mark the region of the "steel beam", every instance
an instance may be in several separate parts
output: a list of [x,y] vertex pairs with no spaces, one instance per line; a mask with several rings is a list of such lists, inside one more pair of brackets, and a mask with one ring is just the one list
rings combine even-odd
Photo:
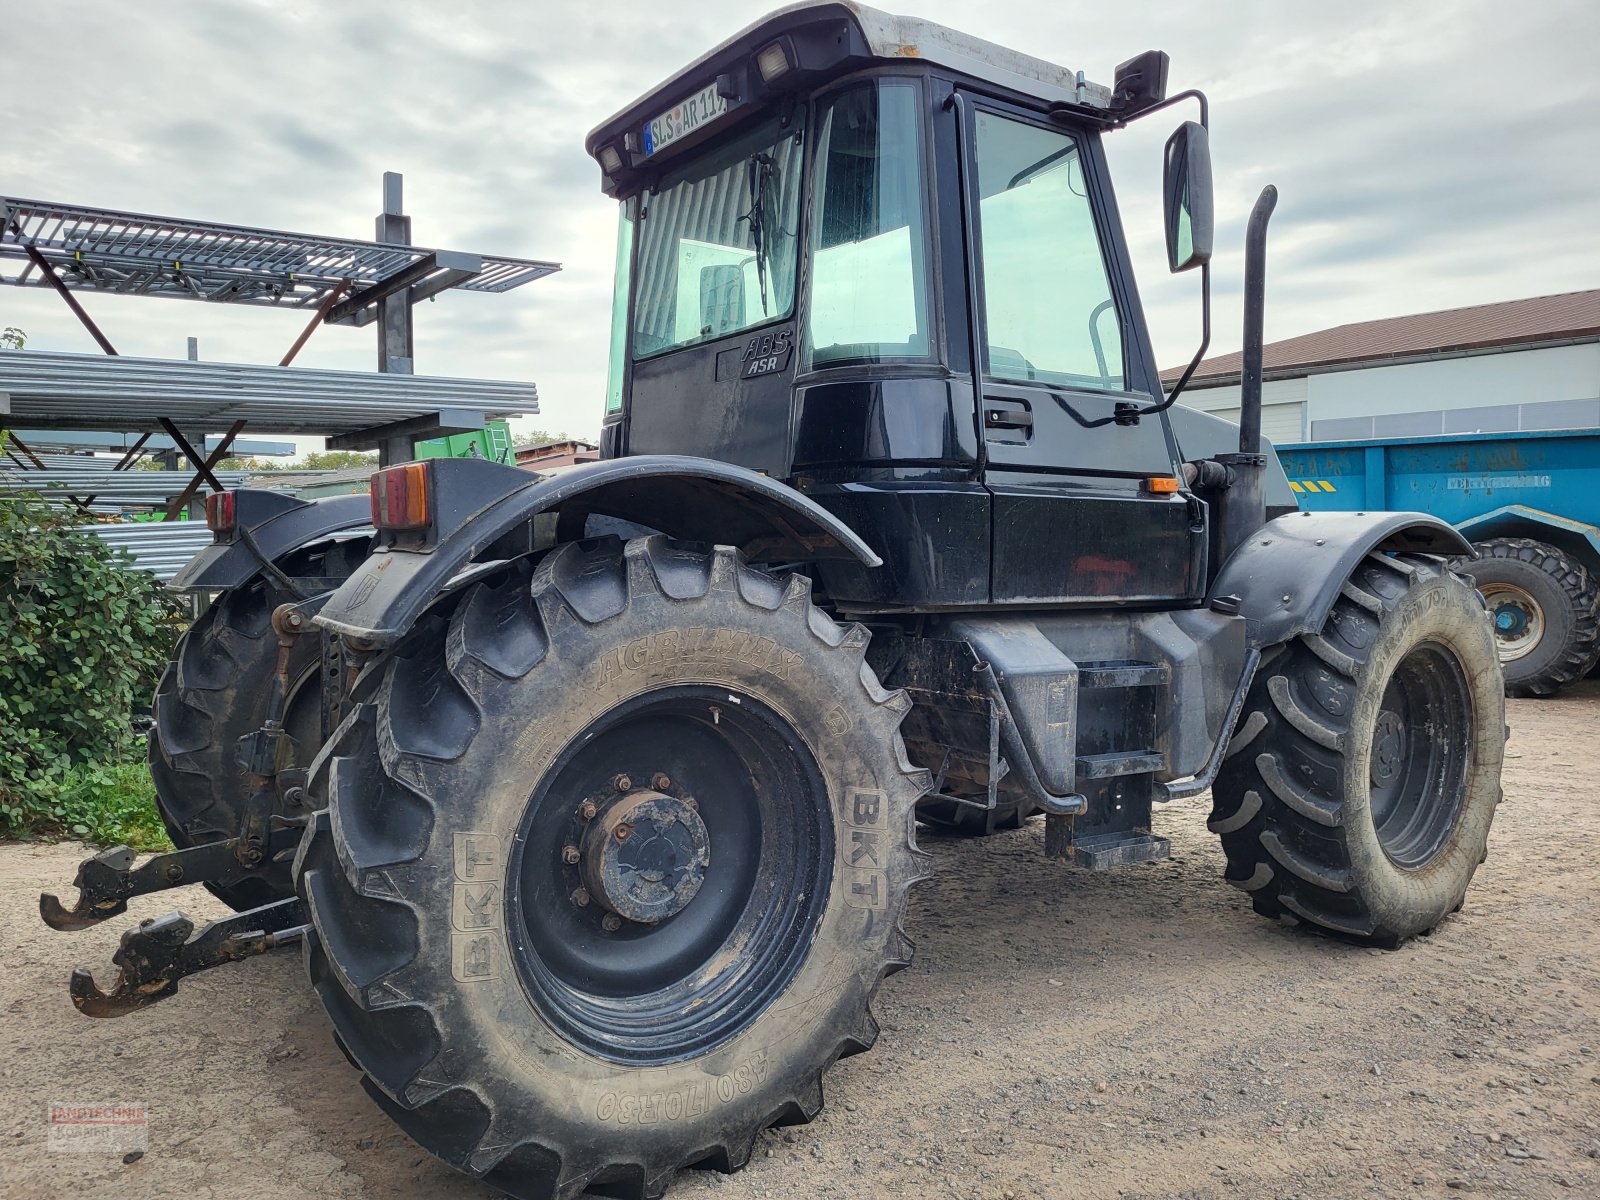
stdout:
[[30,244],[22,247],[29,258],[107,355],[116,356],[118,352],[42,255]]
[[334,288],[322,302],[315,314],[278,364],[285,367],[290,365],[320,324],[326,322],[330,312],[350,286],[351,281],[345,278]]
[[408,303],[413,304],[477,276],[483,270],[483,259],[478,255],[447,251],[432,251],[416,262],[386,279],[365,288],[333,307],[324,319],[328,323],[360,327],[379,319],[379,306],[404,292]]
[[234,440],[247,423],[243,420],[237,420],[230,427],[202,465],[198,465],[196,472],[182,491],[170,504],[165,515],[166,520],[178,519],[198,489],[203,474],[217,492],[225,489],[216,480],[213,470],[225,457]]
[[482,429],[486,423],[487,415],[481,410],[441,410],[433,414],[410,418],[389,424],[329,437],[326,442],[329,449],[348,450],[368,450],[382,447],[384,443],[400,439],[429,438]]

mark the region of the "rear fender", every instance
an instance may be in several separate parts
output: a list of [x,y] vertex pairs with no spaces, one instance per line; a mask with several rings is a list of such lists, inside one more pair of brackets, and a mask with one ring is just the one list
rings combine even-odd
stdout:
[[1229,558],[1215,579],[1209,598],[1213,602],[1237,596],[1252,647],[1266,647],[1321,629],[1344,583],[1366,554],[1384,551],[1475,558],[1473,547],[1456,529],[1435,517],[1419,513],[1301,512],[1270,520]]
[[558,514],[562,530],[581,529],[589,516],[614,517],[681,540],[737,546],[752,561],[779,562],[848,559],[876,568],[882,561],[848,526],[804,495],[755,471],[692,456],[642,455],[585,463],[533,473],[473,459],[430,459],[428,491],[432,524],[419,536],[380,534],[378,547],[314,618],[328,629],[382,646],[397,640],[436,597],[475,562],[507,558],[542,548],[554,539],[536,537],[535,518]]
[[[166,585],[174,591],[220,591],[243,586],[262,570],[261,556],[272,562],[298,548],[343,532],[358,530],[371,524],[370,500],[366,494],[337,496],[307,502],[278,491],[244,488],[233,491],[235,526],[233,530],[215,532],[213,544],[202,550]],[[260,552],[260,558],[238,535],[241,528],[249,530]]]

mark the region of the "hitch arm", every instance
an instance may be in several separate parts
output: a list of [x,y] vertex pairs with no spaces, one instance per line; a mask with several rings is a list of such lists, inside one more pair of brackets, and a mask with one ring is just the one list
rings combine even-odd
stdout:
[[40,894],[39,911],[46,924],[59,931],[84,929],[125,912],[130,897],[202,880],[222,880],[239,869],[233,840],[203,844],[154,856],[134,868],[135,852],[126,846],[117,846],[82,861],[72,884],[80,891],[76,904],[68,910],[53,893]]
[[70,910],[54,894],[42,893],[39,899],[40,916],[48,926],[59,931],[83,930],[127,911],[128,898],[203,881],[229,885],[254,873],[258,865],[297,840],[305,818],[268,817],[264,842],[234,838],[206,843],[155,855],[135,868],[135,852],[126,846],[117,846],[82,861],[73,882],[80,895]]
[[193,921],[178,911],[142,923],[138,928],[125,932],[113,960],[120,969],[110,992],[100,990],[88,968],[78,967],[71,975],[69,989],[75,1008],[88,1017],[121,1017],[173,995],[179,979],[213,967],[262,954],[271,949],[300,942],[309,926],[306,909],[298,898],[290,898],[208,924],[195,936]]

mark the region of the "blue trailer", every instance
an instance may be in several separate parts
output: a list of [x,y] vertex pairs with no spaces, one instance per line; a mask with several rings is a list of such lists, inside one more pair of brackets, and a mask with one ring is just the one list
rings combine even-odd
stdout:
[[1276,449],[1301,508],[1315,510],[1412,510],[1428,513],[1456,525],[1479,550],[1481,559],[1461,566],[1473,575],[1489,603],[1509,691],[1544,696],[1592,671],[1600,659],[1600,429],[1475,434],[1282,445]]

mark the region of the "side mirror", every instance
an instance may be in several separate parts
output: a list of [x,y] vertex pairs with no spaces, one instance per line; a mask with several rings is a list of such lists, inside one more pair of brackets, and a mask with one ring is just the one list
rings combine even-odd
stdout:
[[699,277],[700,309],[700,325],[704,335],[715,336],[742,327],[745,323],[744,274],[740,265],[711,265],[700,268]]
[[1180,126],[1166,143],[1164,166],[1164,211],[1169,270],[1178,273],[1209,263],[1213,252],[1214,218],[1211,165],[1207,130],[1192,120]]

